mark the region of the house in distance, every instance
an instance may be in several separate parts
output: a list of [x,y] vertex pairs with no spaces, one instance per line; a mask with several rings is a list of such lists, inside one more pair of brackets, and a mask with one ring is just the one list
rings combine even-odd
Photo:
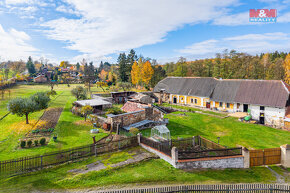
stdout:
[[200,107],[212,109],[220,111],[235,112],[249,112],[254,120],[258,120],[259,123],[279,128],[284,128],[284,120],[286,116],[286,112],[289,105],[289,94],[290,86],[281,80],[253,80],[231,79],[201,78],[203,77],[167,77],[159,82],[154,89],[154,93],[160,100],[171,103],[176,104]]

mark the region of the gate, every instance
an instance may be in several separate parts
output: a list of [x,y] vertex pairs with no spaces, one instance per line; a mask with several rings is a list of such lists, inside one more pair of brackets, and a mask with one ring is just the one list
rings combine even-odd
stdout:
[[251,150],[250,151],[250,166],[258,166],[265,165],[280,164],[281,162],[281,149],[279,148],[269,148],[269,149]]

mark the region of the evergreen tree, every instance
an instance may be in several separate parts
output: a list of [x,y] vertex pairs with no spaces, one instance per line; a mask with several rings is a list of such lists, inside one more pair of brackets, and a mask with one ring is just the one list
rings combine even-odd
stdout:
[[78,61],[76,65],[77,71],[81,70],[80,69],[80,65]]
[[36,73],[35,66],[32,60],[32,59],[30,55],[26,64],[26,68],[27,68],[30,75],[34,75]]
[[129,79],[127,71],[127,62],[126,55],[125,53],[121,53],[118,58],[119,72],[119,78],[121,82],[128,82]]

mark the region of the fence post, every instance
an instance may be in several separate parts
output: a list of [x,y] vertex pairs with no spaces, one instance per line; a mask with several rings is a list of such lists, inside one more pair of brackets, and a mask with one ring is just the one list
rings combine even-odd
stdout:
[[172,158],[171,158],[173,163],[172,163],[175,168],[177,168],[178,156],[178,149],[176,147],[172,147],[171,152]]
[[97,156],[97,149],[96,144],[94,144],[95,152],[95,156]]
[[242,147],[242,154],[244,158],[244,168],[250,168],[250,154],[249,150],[245,147]]
[[193,147],[195,147],[195,137],[194,135],[192,141],[193,139]]
[[137,135],[138,144],[140,145],[141,141],[141,137],[142,135],[143,134],[139,133]]
[[281,150],[281,165],[286,168],[289,168],[290,166],[290,145],[288,144],[280,146]]
[[41,166],[40,166],[42,170],[43,166],[43,156],[41,154]]

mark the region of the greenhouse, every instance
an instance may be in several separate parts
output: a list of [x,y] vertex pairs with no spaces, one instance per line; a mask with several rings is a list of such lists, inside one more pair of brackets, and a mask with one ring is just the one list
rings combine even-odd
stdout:
[[165,126],[167,125],[158,125],[151,129],[151,137],[153,140],[160,141],[168,141],[172,138],[170,136],[170,132],[169,129]]

